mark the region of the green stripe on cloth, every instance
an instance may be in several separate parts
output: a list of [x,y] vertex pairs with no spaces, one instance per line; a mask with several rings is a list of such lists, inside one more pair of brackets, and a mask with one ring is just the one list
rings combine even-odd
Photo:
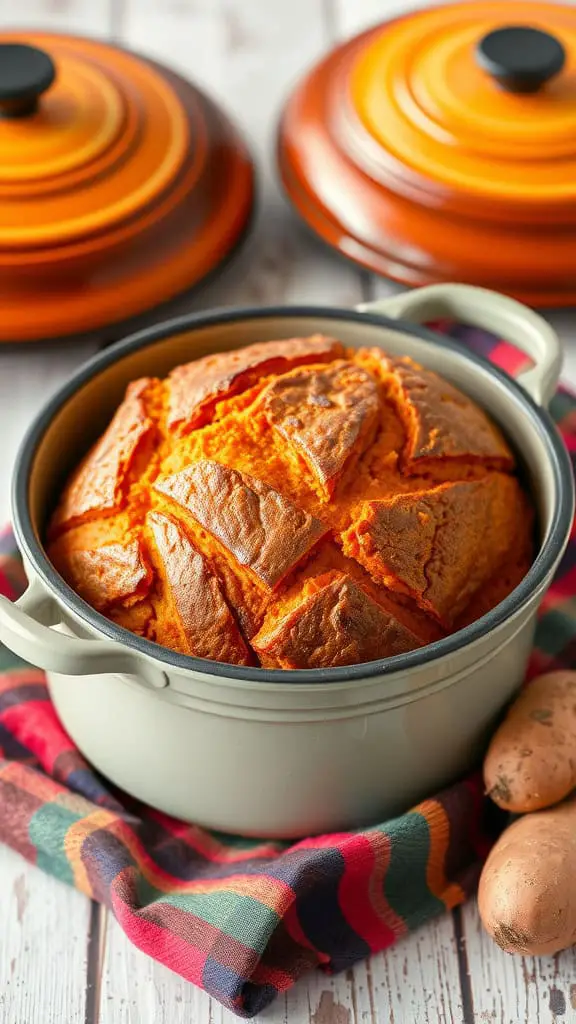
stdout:
[[558,423],[567,415],[574,411],[574,400],[573,396],[564,392],[557,392],[552,399],[549,405],[549,410],[554,420]]
[[570,599],[568,606],[564,605],[563,609],[551,609],[539,620],[535,640],[538,648],[546,654],[553,656],[559,654],[574,638],[574,625],[576,618],[576,599]]
[[68,884],[74,885],[74,874],[66,852],[65,841],[69,828],[74,825],[80,820],[80,816],[72,813],[67,809],[55,803],[48,803],[35,812],[30,821],[28,830],[30,839],[37,849],[37,864],[41,869]]
[[0,645],[0,673],[7,672],[19,668],[28,668],[30,667],[29,663],[20,658],[6,648]]
[[417,927],[431,917],[444,911],[445,904],[431,893],[427,883],[427,874],[430,845],[430,836],[428,823],[422,815],[412,812],[397,819],[388,826],[385,833],[391,838],[390,860],[384,881],[384,895],[391,908],[405,920],[409,929]]
[[280,918],[276,912],[256,899],[233,891],[226,890],[226,881],[222,880],[222,887],[208,893],[197,893],[188,891],[184,893],[166,893],[154,886],[140,874],[137,879],[136,891],[139,903],[144,906],[159,902],[178,908],[195,916],[223,932],[260,955],[264,952],[271,933],[278,925]]

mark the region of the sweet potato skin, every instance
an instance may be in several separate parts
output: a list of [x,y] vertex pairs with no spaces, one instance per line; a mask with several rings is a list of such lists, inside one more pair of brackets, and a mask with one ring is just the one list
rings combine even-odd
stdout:
[[487,793],[499,807],[515,813],[526,813],[552,806],[565,798],[576,786],[576,672],[559,671],[536,677],[519,696],[509,710],[507,716],[493,737],[484,761],[484,780]]
[[551,955],[576,944],[576,887],[574,883],[576,872],[576,798],[559,806],[522,817],[513,823],[503,834],[490,853],[481,876],[478,894],[478,908],[485,929],[504,951],[521,955]]

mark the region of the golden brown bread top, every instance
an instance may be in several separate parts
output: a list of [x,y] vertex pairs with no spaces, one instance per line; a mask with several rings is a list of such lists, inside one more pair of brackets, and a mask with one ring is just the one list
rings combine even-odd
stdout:
[[434,372],[420,367],[408,358],[380,357],[382,376],[387,396],[393,403],[406,429],[406,441],[402,464],[404,471],[421,473],[442,459],[482,460],[487,467],[509,471],[513,466],[513,457],[503,437],[478,406]]
[[111,425],[70,478],[49,529],[49,553],[64,578],[97,609],[122,626],[177,651],[236,664],[291,668],[333,667],[395,655],[438,639],[489,610],[515,587],[530,566],[533,512],[514,471],[514,460],[504,438],[481,409],[436,374],[375,349],[347,351],[334,339],[318,337],[260,344],[177,367],[166,381],[144,380],[132,384]]
[[199,524],[215,536],[238,562],[250,570],[259,581],[269,588],[274,588],[303,558],[326,532],[324,525],[312,516],[296,507],[279,493],[261,481],[216,462],[203,460],[174,475],[156,483],[154,488],[185,508]]
[[237,350],[207,356],[188,364],[177,367],[171,373],[168,380],[169,397],[168,424],[170,429],[185,433],[208,422],[217,402],[249,388],[262,377],[271,374],[280,374],[291,368],[308,363],[322,363],[343,354],[341,343],[321,335],[305,338],[295,338],[287,340],[259,343]]
[[359,561],[375,579],[389,589],[408,595],[424,610],[433,614],[446,629],[450,629],[474,593],[491,580],[511,549],[523,508],[515,479],[500,474],[492,473],[481,479],[443,484],[427,490],[364,503],[360,508],[358,517],[343,536],[344,552]]
[[151,531],[157,554],[157,572],[162,585],[164,600],[157,605],[159,612],[155,624],[155,641],[176,650],[203,658],[210,658],[220,648],[222,660],[239,664],[250,664],[250,657],[237,624],[224,597],[219,580],[210,570],[206,559],[191,543],[180,526],[169,518],[159,513],[149,513],[146,522]]
[[126,544],[115,543],[107,544],[95,549],[73,549],[68,553],[67,566],[71,583],[82,598],[99,611],[103,611],[117,602],[122,602],[128,607],[142,599],[148,594],[152,581],[152,571],[144,556],[141,543],[136,540]]
[[404,653],[420,646],[418,638],[383,609],[351,578],[337,572],[318,577],[304,588],[298,600],[279,614],[275,609],[251,643],[265,667],[290,669],[321,668],[355,664]]
[[53,536],[63,527],[70,527],[89,516],[109,515],[121,508],[138,455],[145,455],[147,444],[152,441],[156,429],[153,420],[149,417],[145,398],[158,382],[147,378],[133,382],[128,386],[125,397],[105,433],[91,450],[70,479],[64,496],[53,519],[51,528]]
[[320,493],[330,499],[339,480],[353,457],[358,459],[373,439],[378,424],[379,398],[377,382],[366,370],[346,362],[337,362],[323,369],[317,367],[296,370],[275,379],[265,389],[262,395],[262,405],[267,419],[285,440],[294,446],[307,463],[320,485]]

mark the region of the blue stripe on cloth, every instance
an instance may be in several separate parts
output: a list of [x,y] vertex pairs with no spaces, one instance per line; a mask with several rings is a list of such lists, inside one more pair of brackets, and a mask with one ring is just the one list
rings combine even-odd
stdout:
[[49,702],[49,696],[46,686],[23,683],[20,685],[16,684],[12,687],[0,693],[0,715],[9,708],[22,705],[31,701],[38,701]]
[[5,556],[16,556],[16,546],[13,534],[11,528],[5,528],[0,531],[0,555]]
[[345,969],[358,960],[368,957],[371,951],[368,945],[347,922],[340,908],[339,895],[340,882],[345,872],[345,863],[341,852],[334,848],[321,847],[316,851],[306,850],[309,859],[299,883],[297,906],[298,920],[308,940],[318,950],[330,956],[332,969],[336,972]]
[[[223,965],[211,957],[207,957],[203,970],[202,977],[203,986],[210,992],[218,992],[218,997],[230,1005],[237,1000],[239,991],[243,985],[244,977],[230,968]],[[275,988],[272,995],[276,995]]]
[[488,358],[498,343],[498,340],[491,334],[479,328],[468,327],[464,325],[459,324],[451,326],[449,336],[455,340],[460,341],[467,347],[478,354]]
[[29,749],[24,746],[0,723],[0,757],[6,760],[22,762],[36,767],[38,762],[36,758],[32,756]]

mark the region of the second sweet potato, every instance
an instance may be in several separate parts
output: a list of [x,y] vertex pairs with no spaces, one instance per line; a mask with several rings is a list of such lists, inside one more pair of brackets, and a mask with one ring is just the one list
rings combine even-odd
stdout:
[[487,793],[498,806],[515,813],[525,813],[549,807],[563,800],[576,786],[576,672],[558,671],[535,678],[519,696],[509,710],[507,716],[493,737],[484,761],[484,779]]
[[552,955],[576,944],[576,895],[574,880],[576,869],[576,802],[573,798],[557,807],[521,817],[504,832],[490,853],[482,872],[478,894],[479,913],[485,928],[501,948],[510,953],[538,956]]

